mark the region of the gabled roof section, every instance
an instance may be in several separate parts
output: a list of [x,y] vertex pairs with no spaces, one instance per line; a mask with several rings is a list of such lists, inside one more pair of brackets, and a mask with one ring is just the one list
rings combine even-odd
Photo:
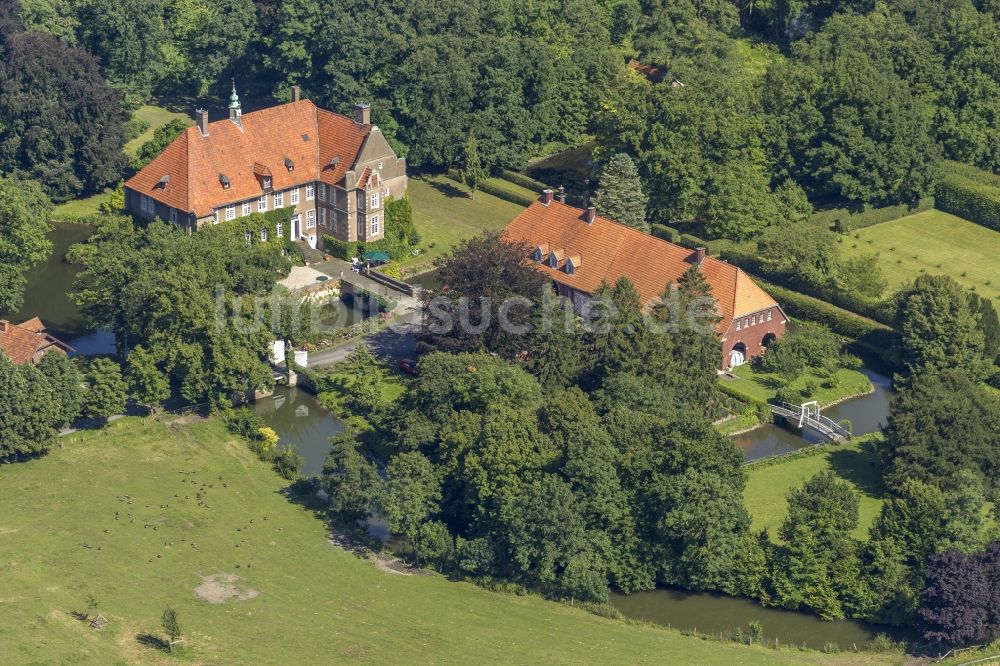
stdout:
[[[352,169],[367,137],[371,130],[371,125],[359,125],[351,118],[322,109],[317,109],[318,132],[320,137],[318,159],[320,170],[319,180],[330,185],[340,184],[346,172]],[[330,163],[336,160],[336,164]]]
[[[539,247],[560,248],[560,255],[574,257],[575,272],[571,274],[550,267],[544,253],[542,263],[535,265],[554,280],[585,293],[594,293],[603,281],[613,284],[619,277],[627,277],[636,288],[644,304],[662,294],[668,283],[675,283],[693,262],[694,251],[646,234],[599,216],[589,226],[584,219],[584,211],[556,201],[546,206],[537,201],[526,209],[505,228],[504,235],[512,241],[525,243],[534,250]],[[719,332],[727,331],[734,317],[758,311],[778,304],[738,267],[712,257],[705,257],[701,265],[701,270],[717,301],[721,318]],[[576,264],[575,257],[587,256],[586,263]]]
[[17,325],[5,320],[0,320],[0,348],[14,364],[18,365],[37,360],[36,356],[44,353],[53,347],[63,352],[73,350],[70,346],[45,332],[45,326],[37,317]]
[[[354,164],[371,125],[356,125],[353,119],[317,108],[310,100],[301,100],[241,115],[241,127],[227,119],[209,123],[207,136],[203,136],[197,127],[188,128],[155,159],[127,182],[126,186],[164,204],[202,217],[224,204],[258,197],[262,192],[259,176],[270,175],[273,189],[279,190],[317,180],[336,185]],[[223,172],[231,185],[223,189],[219,176]],[[294,169],[289,172],[286,162],[294,163]],[[330,164],[334,157],[338,158],[336,166]],[[163,176],[169,176],[169,182],[162,183]]]

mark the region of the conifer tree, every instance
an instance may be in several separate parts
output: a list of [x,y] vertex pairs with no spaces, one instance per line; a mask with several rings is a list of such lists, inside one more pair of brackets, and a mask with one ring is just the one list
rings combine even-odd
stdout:
[[637,166],[628,154],[620,153],[611,157],[602,172],[594,203],[600,215],[624,225],[632,227],[644,232],[649,233],[649,225],[646,219],[646,206],[648,198],[644,191]]

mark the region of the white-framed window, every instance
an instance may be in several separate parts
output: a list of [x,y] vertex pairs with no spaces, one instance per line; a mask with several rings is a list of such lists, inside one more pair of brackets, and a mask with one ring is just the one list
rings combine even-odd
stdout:
[[379,205],[379,196],[378,192],[373,192],[370,197],[371,207],[373,209],[377,209]]
[[299,203],[299,188],[297,187],[289,190],[289,200],[291,205],[295,205]]
[[338,229],[338,223],[339,215],[337,211],[331,211],[330,216],[330,224],[331,228],[335,233]]
[[218,224],[219,220],[219,212],[216,208],[212,213],[212,223],[214,224]]
[[246,233],[245,231],[245,241],[247,245],[250,245],[252,240],[252,236],[251,232],[247,231]]
[[319,188],[319,200],[326,202],[326,193],[327,187],[324,183],[320,183]]
[[735,330],[737,331],[741,330],[741,325],[739,320],[738,319],[735,323]]
[[319,207],[319,218],[321,228],[326,228],[327,224],[327,212],[325,207]]
[[743,321],[743,326],[744,328],[748,328],[749,326],[749,319],[747,318],[746,317]]
[[379,216],[375,215],[371,217],[371,231],[372,235],[377,235],[379,232]]
[[262,228],[260,232],[260,240],[263,241],[267,241],[268,239],[267,230],[263,228]]
[[266,176],[262,178],[263,186],[264,190],[271,189],[272,185],[272,181],[271,177]]
[[309,201],[313,200],[315,196],[315,186],[311,184],[308,184],[305,189],[306,189],[306,200]]
[[274,209],[282,208],[284,204],[283,203],[283,192],[275,192],[273,196],[274,196]]
[[173,224],[177,222],[177,209],[175,208],[171,208],[170,211],[170,220]]
[[249,216],[252,212],[252,202],[247,201],[242,204],[242,216]]
[[236,208],[234,204],[226,205],[225,214],[225,218],[227,221],[235,218]]
[[331,186],[330,191],[331,189],[331,194],[330,199],[334,206],[337,206],[338,194],[337,187]]
[[258,198],[257,207],[257,211],[267,211],[267,195],[262,195]]
[[767,321],[772,321],[772,312],[769,310],[767,313]]
[[751,318],[751,326],[756,325],[757,321],[757,319],[756,315],[753,315]]
[[315,228],[315,210],[311,209],[306,212],[306,228],[311,229]]
[[139,194],[139,202],[140,208],[143,212],[147,211],[147,196]]
[[284,237],[284,233],[283,226],[281,222],[278,222],[276,226],[276,234],[278,238],[282,238]]

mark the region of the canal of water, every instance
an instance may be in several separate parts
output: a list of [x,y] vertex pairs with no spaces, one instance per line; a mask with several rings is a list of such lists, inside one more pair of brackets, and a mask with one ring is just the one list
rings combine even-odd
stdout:
[[[865,368],[861,371],[869,378],[875,390],[870,394],[849,400],[834,406],[822,409],[822,414],[838,422],[845,419],[851,422],[853,435],[861,435],[879,431],[885,420],[893,393],[889,378]],[[799,431],[794,429],[769,424],[732,438],[735,445],[743,451],[745,459],[749,461],[787,453],[821,442],[822,438],[810,430]]]
[[53,250],[48,260],[36,266],[26,274],[27,282],[24,303],[19,312],[3,315],[9,320],[19,322],[37,315],[55,335],[72,346],[75,354],[102,354],[115,352],[114,337],[110,331],[89,329],[78,308],[69,298],[66,293],[80,269],[65,262],[65,255],[71,245],[84,241],[94,232],[93,226],[60,222],[54,224],[49,236],[53,244]]

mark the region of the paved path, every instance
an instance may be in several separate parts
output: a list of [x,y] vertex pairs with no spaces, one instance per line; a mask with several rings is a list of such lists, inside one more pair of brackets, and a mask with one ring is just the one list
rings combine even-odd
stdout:
[[415,350],[415,338],[414,333],[418,327],[420,317],[419,302],[414,298],[404,296],[396,310],[396,317],[390,326],[358,339],[351,340],[323,351],[310,353],[308,364],[309,368],[323,367],[344,361],[363,340],[368,345],[374,355],[380,358],[395,362],[403,358],[413,357]]

